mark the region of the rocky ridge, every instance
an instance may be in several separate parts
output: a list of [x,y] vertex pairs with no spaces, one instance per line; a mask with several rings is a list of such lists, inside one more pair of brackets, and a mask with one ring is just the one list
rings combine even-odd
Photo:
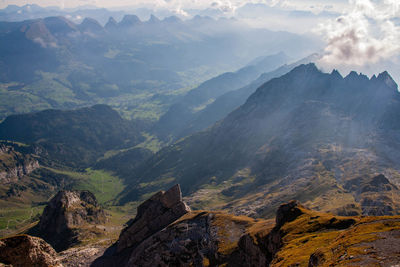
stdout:
[[[291,201],[280,206],[277,211],[275,220],[255,219],[244,216],[235,216],[216,211],[190,211],[189,207],[182,201],[180,187],[177,185],[166,192],[161,191],[139,206],[137,216],[122,232],[118,241],[104,252],[102,256],[91,262],[103,250],[99,247],[92,246],[75,247],[57,254],[47,243],[39,238],[24,235],[0,240],[0,262],[17,266],[57,266],[61,263],[66,266],[146,266],[292,266],[334,266],[368,265],[391,266],[400,261],[400,216],[382,216],[378,217],[364,216],[342,217],[310,210],[297,201]],[[76,203],[77,197],[69,197],[66,206]],[[382,177],[377,177],[379,183],[386,182]],[[56,237],[62,240],[61,234]]]
[[[163,213],[143,215],[143,208],[153,204],[152,210],[162,210],[161,196],[168,195],[172,198],[179,200],[180,206],[186,207],[180,197],[179,187],[175,186],[171,191],[159,192],[141,206],[138,210],[138,215],[121,234],[120,239],[116,244],[108,249],[103,256],[97,259],[91,266],[217,266],[221,265],[230,266],[326,266],[339,263],[346,266],[358,262],[390,263],[400,259],[395,248],[384,254],[381,244],[385,244],[384,237],[394,241],[395,235],[400,229],[400,216],[384,217],[342,217],[313,211],[306,208],[297,201],[291,201],[280,206],[276,214],[275,223],[271,220],[255,219],[243,216],[233,216],[222,212],[208,211],[190,211],[186,209],[181,210],[183,215],[166,226],[162,224],[150,234],[148,228],[144,227],[144,233],[137,231],[128,231],[128,229],[138,229],[139,223],[145,225],[162,218]],[[373,244],[368,250],[360,249],[364,243]],[[130,246],[126,246],[127,240],[131,241]],[[172,210],[164,209],[167,213]]]
[[16,151],[12,146],[8,146],[4,144],[0,144],[0,164],[2,165],[0,168],[0,183],[8,183],[15,182],[20,179],[24,176],[29,174],[33,171],[40,167],[38,161],[30,155],[26,155]]

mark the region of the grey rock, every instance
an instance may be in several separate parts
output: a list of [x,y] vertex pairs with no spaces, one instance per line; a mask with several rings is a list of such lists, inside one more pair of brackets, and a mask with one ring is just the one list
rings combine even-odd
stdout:
[[185,214],[190,212],[190,208],[183,202],[181,190],[179,185],[176,185],[166,192],[162,191],[157,193],[138,207],[136,217],[122,232],[118,241],[117,251],[120,252],[128,248],[136,246],[153,234],[164,228]]
[[53,248],[43,240],[41,238],[24,235],[21,235],[3,239],[0,240],[0,262],[4,264],[10,265],[15,267],[32,266],[48,267],[52,266],[55,267],[60,265],[57,260],[57,254]]
[[104,211],[99,205],[94,195],[88,191],[60,191],[52,198],[44,210],[39,223],[32,233],[43,238],[48,242],[58,251],[66,249],[72,245],[79,242],[79,235],[84,233],[82,232],[88,229],[87,225],[92,225],[101,224],[106,222],[106,217]]

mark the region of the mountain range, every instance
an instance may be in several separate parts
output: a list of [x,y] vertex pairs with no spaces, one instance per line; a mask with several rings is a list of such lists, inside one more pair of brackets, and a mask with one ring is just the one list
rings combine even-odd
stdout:
[[[298,34],[278,30],[285,27],[296,29],[338,17],[328,6],[322,8],[327,12],[292,10],[282,3],[272,6],[268,3],[242,3],[234,8],[215,1],[203,10],[186,8],[173,11],[159,6],[114,11],[87,6],[74,9],[29,5],[8,7],[0,11],[0,265],[27,266],[331,266],[369,265],[390,266],[399,262],[400,206],[400,92],[396,81],[395,57],[362,67],[370,76],[354,71],[344,76],[337,70],[327,70],[326,44],[311,34]],[[387,70],[375,75],[369,73],[382,67]],[[253,28],[255,22],[266,25]]]
[[[299,199],[311,206],[324,211],[345,213],[372,214],[398,213],[398,195],[393,193],[399,182],[398,164],[395,159],[399,148],[399,122],[398,117],[400,96],[395,83],[387,72],[369,78],[353,72],[344,78],[336,71],[328,74],[322,72],[313,64],[298,66],[287,74],[273,79],[259,87],[244,104],[207,130],[191,135],[160,151],[136,169],[130,180],[130,184],[120,198],[121,203],[137,199],[143,194],[174,183],[182,184],[184,194],[192,206],[229,209],[238,214],[265,216],[271,213],[282,200]],[[376,186],[360,192],[349,185],[366,183],[380,175],[384,176]],[[390,185],[386,191],[384,184]]]
[[[46,259],[52,264],[60,260],[67,265],[85,262],[99,266],[114,264],[127,267],[132,262],[142,265],[164,262],[171,264],[178,259],[187,263],[204,260],[204,265],[224,263],[234,267],[236,263],[253,262],[256,266],[324,262],[351,262],[355,259],[365,262],[373,260],[370,255],[384,255],[384,262],[396,261],[395,250],[381,250],[383,241],[396,235],[398,219],[395,215],[400,213],[399,165],[398,160],[400,124],[397,114],[400,110],[400,97],[397,85],[386,71],[372,78],[353,72],[344,77],[337,71],[325,74],[312,63],[298,65],[301,61],[262,74],[243,88],[216,92],[220,96],[205,108],[227,98],[226,110],[233,108],[228,115],[204,130],[185,136],[155,153],[146,148],[153,141],[145,133],[149,126],[122,118],[115,110],[106,105],[70,110],[52,110],[9,116],[0,124],[0,150],[0,204],[6,212],[31,209],[29,217],[19,223],[25,227],[16,229],[21,232],[40,236],[55,246],[59,253],[52,252]],[[365,255],[352,249],[368,241],[372,246]],[[16,237],[3,240],[0,246],[8,256],[11,243]],[[22,236],[29,247],[44,241],[30,236]],[[195,89],[199,102],[208,100],[207,90]],[[117,234],[128,214],[136,214],[136,218],[126,223],[118,238]],[[57,190],[89,188],[95,192],[64,191],[53,197]],[[177,183],[182,184],[183,200],[179,186],[173,186],[167,193],[157,191]],[[319,244],[337,249],[331,256],[331,250],[318,250]],[[50,213],[62,218],[63,224],[51,219]],[[68,243],[57,243],[62,236],[68,236]],[[378,229],[383,236],[368,237]],[[159,256],[171,252],[172,243],[175,249],[167,258]],[[299,254],[298,247],[303,247],[303,256],[290,257]],[[75,204],[72,209],[57,202]],[[299,199],[304,206],[295,201],[282,205],[291,199]],[[9,221],[3,233],[14,233],[8,227]],[[240,105],[239,97],[250,96]],[[212,210],[230,211],[234,216]],[[133,213],[132,209],[150,197]],[[41,217],[33,214],[44,209]],[[276,213],[276,223],[270,220]],[[117,243],[109,247],[111,239]],[[182,201],[186,201],[193,211]]]
[[[317,53],[290,64],[286,64],[289,60],[285,54],[279,53],[279,54],[263,57],[236,72],[234,77],[240,81],[232,83],[232,73],[226,73],[207,81],[198,87],[192,90],[180,101],[171,106],[155,125],[152,129],[161,139],[168,135],[170,139],[175,140],[205,129],[227,116],[230,112],[241,106],[256,89],[273,78],[279,77],[287,73],[299,65],[312,62],[320,57]],[[250,81],[242,74],[247,73],[252,74]],[[225,91],[220,92],[221,88],[225,88]],[[277,65],[279,67],[274,69]]]
[[[319,47],[319,43],[309,37],[285,32],[278,32],[248,27],[235,20],[222,19],[216,20],[209,17],[195,17],[189,20],[181,20],[176,17],[169,17],[161,20],[153,16],[147,21],[141,21],[136,15],[125,15],[119,23],[111,17],[105,26],[88,17],[78,24],[64,17],[56,16],[18,22],[0,22],[0,95],[4,100],[0,106],[0,117],[4,118],[8,115],[52,108],[68,109],[103,103],[111,105],[116,108],[126,117],[156,121],[178,99],[194,87],[218,74],[240,68],[254,58],[280,52],[290,52],[290,56],[296,57],[310,53]],[[292,49],[295,42],[297,49]]]

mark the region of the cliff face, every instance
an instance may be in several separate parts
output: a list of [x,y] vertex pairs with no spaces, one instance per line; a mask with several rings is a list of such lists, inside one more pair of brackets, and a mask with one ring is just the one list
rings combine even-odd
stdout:
[[48,242],[58,251],[66,249],[72,245],[80,242],[80,236],[87,235],[90,228],[97,224],[105,223],[106,219],[105,213],[98,203],[94,195],[87,191],[61,191],[54,196],[44,210],[39,223],[36,228],[32,230],[34,233],[43,238]]
[[19,152],[15,151],[13,147],[4,144],[0,144],[0,183],[7,183],[16,182],[24,176],[29,174],[36,169],[39,168],[39,164],[37,160],[32,157],[33,156],[23,154]]
[[165,192],[161,191],[154,195],[138,207],[136,217],[121,233],[118,243],[118,253],[128,248],[137,246],[139,244],[144,240],[161,229],[167,226],[185,214],[190,212],[190,208],[182,201],[182,194],[179,185],[176,185]]
[[58,266],[62,266],[56,261],[57,254],[53,248],[43,240],[40,238],[24,235],[20,235],[22,236],[18,236],[2,239],[0,241],[0,266],[1,263],[9,265],[16,267],[33,266],[49,267],[51,266],[55,267]]

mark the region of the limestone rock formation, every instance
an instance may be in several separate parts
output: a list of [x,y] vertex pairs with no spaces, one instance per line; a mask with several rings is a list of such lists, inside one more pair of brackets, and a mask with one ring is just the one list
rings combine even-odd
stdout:
[[37,160],[28,154],[23,154],[17,151],[13,147],[4,144],[0,144],[0,183],[7,183],[14,182],[21,178],[25,175],[27,175],[36,169],[39,168],[39,164]]
[[0,264],[10,265],[15,267],[36,266],[41,267],[54,266],[62,266],[56,261],[57,254],[53,248],[43,240],[41,238],[25,235],[21,235],[0,240]]
[[360,204],[363,215],[378,216],[399,214],[400,210],[400,190],[395,184],[391,183],[387,177],[381,173],[377,175],[369,176],[368,175],[349,180],[343,187],[349,191],[353,191],[356,199]]
[[94,195],[88,191],[60,191],[52,198],[44,210],[39,223],[35,229],[31,232],[43,238],[53,246],[58,251],[63,250],[80,241],[80,236],[85,235],[91,235],[90,226],[105,223],[106,219],[104,211],[99,205]]
[[[129,239],[127,230],[135,225],[146,218],[160,222],[155,213],[152,217],[151,211],[157,210],[159,215],[161,208],[153,209],[161,206],[161,200],[166,193],[160,192],[144,203],[138,211],[138,216],[123,232],[120,237],[129,240],[142,240],[118,252],[117,244],[110,248],[92,264],[93,267],[106,266],[228,266],[254,267],[275,266],[350,266],[355,263],[358,267],[359,261],[365,264],[372,262],[382,266],[387,266],[400,260],[398,247],[388,245],[399,243],[398,238],[400,234],[400,216],[386,217],[342,217],[310,210],[306,208],[297,201],[291,201],[278,207],[276,221],[270,220],[255,219],[243,216],[234,216],[222,212],[208,211],[193,211],[188,213],[166,226],[159,225],[160,229],[148,237],[144,238],[149,231],[148,227],[141,224],[145,232],[136,231],[131,234],[137,239]],[[171,196],[174,200],[180,193],[179,186],[171,191]],[[368,247],[368,254],[364,253],[364,247]],[[152,207],[147,212],[146,208]]]
[[182,195],[179,184],[166,191],[167,192],[161,191],[154,195],[138,207],[136,217],[122,232],[118,241],[118,252],[120,252],[127,248],[134,247],[147,238],[170,224],[185,214],[190,212],[190,208],[182,200]]
[[265,266],[266,258],[259,247],[250,241],[251,245],[245,250],[238,247],[242,236],[249,231],[252,227],[264,229],[268,229],[272,228],[271,223],[266,221],[258,222],[257,220],[245,217],[238,217],[221,212],[193,211],[183,216],[179,219],[151,236],[143,241],[134,248],[117,253],[107,258],[107,255],[95,261],[92,266],[140,266],[144,267],[157,266],[222,266],[227,263],[230,266]]

